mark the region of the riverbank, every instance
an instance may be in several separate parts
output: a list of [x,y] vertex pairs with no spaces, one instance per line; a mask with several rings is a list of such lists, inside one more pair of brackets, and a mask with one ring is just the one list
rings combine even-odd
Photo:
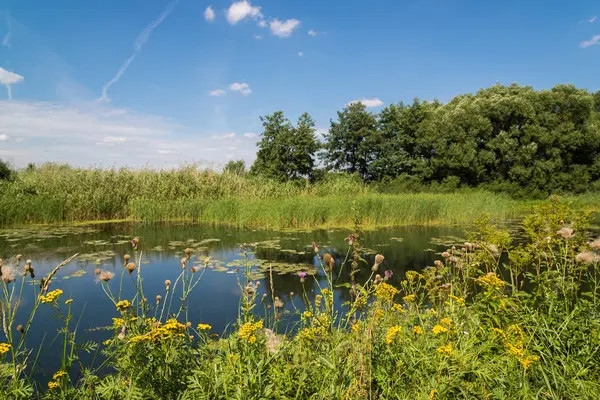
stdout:
[[[353,215],[360,214],[364,228],[372,227],[414,225],[448,225],[469,223],[483,214],[489,214],[494,221],[518,220],[538,201],[516,200],[506,195],[471,189],[464,189],[448,193],[410,193],[380,194],[375,186],[370,186],[350,176],[336,176],[317,183],[280,183],[258,177],[201,170],[192,167],[175,170],[129,170],[75,169],[64,166],[48,165],[29,171],[20,171],[13,182],[0,182],[0,227],[29,224],[53,224],[121,220],[202,222],[277,229],[290,228],[303,229],[353,226]],[[585,194],[565,198],[581,209],[600,210],[600,194]]]

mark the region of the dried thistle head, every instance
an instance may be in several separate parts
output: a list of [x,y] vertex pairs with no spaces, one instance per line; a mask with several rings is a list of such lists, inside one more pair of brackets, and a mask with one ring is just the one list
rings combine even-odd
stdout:
[[444,266],[442,262],[443,261],[437,260],[436,261],[435,259],[434,264],[437,268],[442,268]]
[[181,262],[182,269],[185,269],[187,262],[187,258],[183,258],[182,257]]
[[105,281],[106,282],[110,281],[114,276],[114,273],[110,271],[108,271],[102,270],[98,277],[101,281]]
[[25,331],[24,326],[22,324],[18,324],[20,325],[17,325],[16,330],[20,332],[22,335]]
[[156,298],[156,304],[159,304],[162,298],[162,297],[161,295],[157,295]]
[[442,256],[447,259],[448,258],[450,257],[450,253],[447,251],[446,251],[442,253]]
[[100,268],[96,268],[95,271],[95,275],[100,275],[102,271]]
[[128,263],[130,259],[130,255],[129,254],[125,254],[123,257],[124,263],[124,265],[128,265],[126,264]]
[[135,271],[136,267],[136,264],[132,262],[131,262],[126,265],[126,269],[128,270],[129,274],[131,274]]
[[194,273],[195,273],[200,270],[200,267],[198,266],[195,266],[191,267],[191,272]]
[[188,321],[185,326],[187,326],[185,327],[189,329],[190,327],[191,329],[192,323]]
[[334,263],[334,259],[331,255],[330,253],[326,253],[323,257],[324,263],[329,266]]
[[2,281],[7,284],[12,282],[16,279],[16,275],[17,273],[16,269],[11,266],[9,266],[5,265],[0,268],[0,270],[2,274]]
[[167,279],[168,280],[165,280],[166,291],[167,290],[169,290],[171,283],[171,281]]
[[187,247],[184,251],[185,255],[186,255],[187,259],[190,259],[192,251],[192,249],[188,248]]
[[591,264],[596,262],[600,262],[600,255],[598,255],[591,251],[585,251],[576,255],[575,259],[578,262],[586,264]]
[[589,247],[594,250],[599,250],[600,248],[600,238],[598,239],[596,239],[590,242],[588,242]]
[[276,308],[280,308],[284,306],[283,302],[278,298],[280,297],[275,297],[274,301],[274,305]]
[[21,261],[22,257],[22,256],[21,254],[17,254],[15,258],[16,258],[17,263],[19,263]]
[[573,237],[574,231],[572,228],[566,227],[562,227],[555,233],[559,236],[565,239],[569,239]]

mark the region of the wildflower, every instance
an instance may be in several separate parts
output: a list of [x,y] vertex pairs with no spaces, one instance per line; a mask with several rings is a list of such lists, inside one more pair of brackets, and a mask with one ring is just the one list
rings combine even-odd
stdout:
[[139,246],[139,241],[140,241],[139,237],[134,237],[136,238],[133,238],[131,242],[132,246],[135,249],[133,250],[137,250],[138,244]]
[[158,305],[160,302],[162,298],[162,297],[161,295],[157,295],[156,298],[156,304]]
[[60,385],[58,382],[51,381],[49,382],[48,383],[48,388],[51,390],[57,389]]
[[350,235],[345,239],[348,241],[348,245],[351,246],[353,245],[356,239],[355,235],[352,234]]
[[375,296],[380,300],[384,302],[389,302],[393,301],[394,296],[398,293],[398,290],[394,287],[384,282],[378,285],[375,290]]
[[398,312],[402,313],[406,313],[406,311],[402,305],[398,304],[394,304],[392,307],[392,310]]
[[304,311],[302,315],[305,318],[311,318],[313,315],[313,313],[309,311]]
[[123,257],[124,261],[124,265],[128,265],[126,264],[128,263],[130,259],[130,255],[129,254],[125,254]]
[[136,268],[136,264],[132,262],[126,265],[126,269],[128,270],[129,274],[132,274],[134,270],[135,271]]
[[375,257],[375,261],[373,266],[372,269],[373,271],[377,271],[380,265],[384,260],[384,256],[380,254],[377,254]]
[[212,329],[211,325],[207,324],[200,323],[197,327],[197,330],[201,331],[202,330],[208,330]]
[[446,333],[450,331],[446,328],[440,325],[436,325],[432,328],[432,332],[437,335],[441,333]]
[[446,258],[446,259],[450,257],[450,253],[446,251],[445,253],[444,251],[441,255],[445,258]]
[[449,298],[455,301],[457,305],[461,306],[465,306],[465,299],[463,298],[452,295],[449,295]]
[[377,309],[374,314],[375,318],[380,318],[384,316],[384,311],[381,309]]
[[315,305],[316,307],[320,307],[321,305],[322,298],[323,296],[319,294],[315,296]]
[[437,268],[441,268],[445,265],[439,260],[435,260],[434,263],[434,264]]
[[396,337],[401,331],[401,327],[397,325],[389,328],[386,335],[386,344],[389,345],[393,343]]
[[100,268],[96,268],[95,271],[95,275],[97,275],[97,276],[101,274],[102,270]]
[[300,273],[299,271],[297,275],[300,277],[300,282],[303,283],[304,283],[305,277],[307,276],[306,272],[301,271]]
[[119,301],[116,305],[117,310],[122,311],[124,311],[131,306],[130,302],[127,300],[122,300],[124,301]]
[[247,341],[248,343],[253,344],[256,340],[255,332],[263,327],[263,321],[259,320],[257,323],[248,322],[240,326],[239,334],[241,338]]
[[405,275],[406,275],[407,280],[411,283],[423,278],[423,275],[419,274],[418,272],[414,271],[410,270],[412,271],[407,271]]
[[360,330],[360,323],[358,322],[351,324],[351,328],[352,332],[356,332]]
[[516,346],[508,342],[505,343],[506,350],[508,353],[518,358],[522,358],[523,357],[525,352],[523,348],[520,346]]
[[586,264],[591,264],[600,261],[600,256],[590,251],[585,251],[576,255],[575,259],[578,262]]
[[409,294],[411,295],[404,296],[403,299],[405,302],[410,303],[415,301],[416,299],[416,295],[414,294]]
[[190,259],[192,250],[190,248],[186,248],[184,251],[185,255],[186,255],[187,259]]
[[491,272],[474,280],[478,283],[483,286],[487,286],[491,289],[499,289],[503,287],[504,287],[505,283],[503,280],[498,277],[495,273]]
[[166,281],[165,279],[165,283],[166,289],[168,291],[171,284],[171,281],[167,279]]
[[440,347],[435,350],[440,354],[444,354],[448,355],[452,354],[453,350],[453,347],[451,343],[448,344]]
[[109,271],[101,271],[101,273],[99,275],[99,279],[106,282],[111,280],[114,277],[114,273]]
[[469,242],[465,242],[464,247],[465,249],[469,251],[474,249],[475,245]]
[[2,277],[1,277],[3,282],[7,284],[8,284],[12,282],[16,279],[16,273],[17,273],[16,269],[10,266],[2,266],[0,270],[1,272]]
[[598,239],[597,239],[588,243],[589,247],[594,250],[600,250],[600,238]]
[[416,335],[420,335],[423,334],[423,330],[422,327],[417,325],[413,327],[413,333],[418,334]]
[[72,303],[73,301],[73,299],[69,299],[65,301],[65,304],[68,305]]
[[64,371],[59,371],[54,374],[53,379],[55,380],[63,376],[64,376],[68,374]]
[[566,227],[562,227],[555,233],[559,236],[565,239],[569,239],[573,237],[574,231],[572,228]]
[[188,321],[189,322],[186,322],[185,326],[187,326],[185,327],[189,329],[190,327],[191,329],[192,323]]
[[22,334],[23,334],[25,330],[23,326],[24,325],[19,324],[18,326],[17,324],[16,330],[20,332]]
[[445,317],[447,318],[442,318],[440,321],[440,323],[445,325],[450,326],[452,323],[453,322],[452,319]]
[[276,308],[280,308],[284,306],[283,302],[277,297],[275,297],[274,304],[274,305]]
[[380,274],[376,274],[378,275],[375,275],[375,283],[377,284],[381,283],[382,279]]
[[525,370],[529,369],[534,362],[539,360],[539,356],[528,356],[520,360],[521,365],[522,365]]
[[429,400],[434,400],[434,395],[438,393],[436,389],[432,389],[429,394]]
[[121,327],[125,325],[125,323],[124,319],[120,318],[112,318],[114,328],[116,329]]
[[200,267],[198,266],[194,266],[191,268],[191,272],[194,273],[195,273],[200,270]]
[[60,297],[63,293],[63,291],[59,289],[56,289],[56,290],[49,292],[45,295],[40,295],[40,299],[42,303],[51,303],[53,302]]
[[111,344],[110,343],[113,341],[110,339],[105,341],[104,340],[103,345],[107,346]]
[[392,278],[393,274],[394,273],[390,270],[386,270],[384,273],[385,280],[388,280]]
[[0,355],[3,355],[7,353],[11,348],[11,346],[7,343],[0,343]]
[[317,328],[312,327],[314,328],[304,328],[299,332],[298,336],[301,340],[310,341],[315,341],[318,332]]

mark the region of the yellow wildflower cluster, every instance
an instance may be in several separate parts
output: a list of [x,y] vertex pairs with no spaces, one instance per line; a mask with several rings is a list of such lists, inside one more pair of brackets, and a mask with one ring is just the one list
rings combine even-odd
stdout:
[[202,323],[198,324],[197,328],[199,331],[204,330],[208,330],[212,329],[211,325],[207,324],[203,324]]
[[315,296],[315,305],[316,307],[320,307],[321,305],[322,300],[323,296],[319,294]]
[[360,309],[366,307],[367,303],[367,297],[364,295],[360,294],[356,299],[354,304],[355,304],[356,307]]
[[443,333],[447,333],[449,330],[446,328],[440,325],[436,325],[432,328],[432,332],[437,335]]
[[453,351],[453,347],[451,343],[448,344],[443,346],[442,346],[436,349],[436,351],[440,354],[450,355]]
[[162,326],[159,322],[153,327],[151,331],[145,334],[136,336],[130,339],[130,343],[147,342],[158,341],[158,342],[167,340],[177,336],[178,337],[182,337],[186,336],[182,333],[186,330],[186,326],[174,319],[170,319]]
[[53,379],[55,380],[65,375],[66,375],[68,374],[64,371],[59,371],[54,374]]
[[50,292],[45,295],[40,295],[40,299],[42,303],[51,303],[58,299],[63,293],[63,291],[59,289]]
[[424,277],[423,275],[415,271],[414,271],[411,270],[406,272],[406,277],[409,282],[412,283]]
[[436,310],[433,308],[429,308],[424,312],[428,315],[433,316],[437,316],[438,314],[437,310]]
[[406,313],[406,312],[405,308],[401,305],[396,303],[392,306],[392,310],[396,312],[402,313]]
[[419,335],[423,334],[423,330],[422,327],[417,325],[413,327],[413,332],[418,335]]
[[434,400],[435,396],[435,394],[437,394],[438,393],[436,389],[432,389],[429,394],[429,400]]
[[[453,300],[457,305],[462,307],[465,306],[465,299],[461,297],[458,297],[453,295],[449,295],[449,298]],[[448,302],[447,302],[448,304],[450,303]]]
[[522,366],[525,370],[529,369],[534,362],[539,360],[539,356],[527,356],[520,359],[520,362]]
[[357,322],[351,325],[351,328],[352,332],[358,332],[360,330],[361,324],[360,326],[360,321],[357,321]]
[[130,302],[128,300],[125,300],[117,302],[116,306],[117,310],[122,311],[124,311],[131,306]]
[[307,318],[307,319],[312,317],[313,315],[313,313],[309,311],[304,311],[302,315],[303,318]]
[[324,298],[326,307],[330,307],[333,301],[333,292],[330,290],[326,288],[324,288],[321,292]]
[[410,303],[414,302],[416,299],[416,295],[414,294],[409,294],[411,295],[404,296],[403,299],[405,302]]
[[378,309],[375,310],[374,316],[376,319],[381,318],[383,317],[385,313],[384,310],[378,308]]
[[73,301],[73,299],[69,299],[65,301],[65,304],[68,305],[72,303]]
[[113,339],[109,339],[105,341],[104,340],[103,345],[107,346],[111,344],[112,340]]
[[500,289],[504,287],[505,283],[498,275],[492,272],[489,273],[474,280],[482,286],[487,287],[491,289]]
[[384,302],[389,302],[393,301],[394,296],[398,293],[398,290],[394,287],[384,282],[381,282],[376,288],[375,292],[375,296],[380,300]]
[[11,346],[7,343],[0,343],[0,355],[4,355],[5,354],[10,350]]
[[121,318],[112,318],[113,323],[113,327],[116,329],[121,328],[124,324],[125,326],[125,320]]
[[304,328],[298,333],[298,337],[302,340],[311,342],[316,340],[316,338],[319,333],[319,329],[315,327],[311,327],[309,328]]
[[60,384],[57,382],[52,381],[48,382],[48,387],[50,390],[54,390],[60,387]]
[[249,322],[243,324],[240,328],[239,333],[241,338],[247,341],[248,343],[253,344],[257,340],[255,332],[263,328],[263,321],[261,320],[255,323]]
[[445,317],[447,318],[442,318],[440,321],[441,324],[449,326],[452,324],[453,320],[449,318]]
[[402,328],[400,326],[396,325],[389,328],[386,335],[386,344],[388,345],[392,344],[398,335],[401,331]]
[[508,327],[506,332],[498,328],[491,328],[490,330],[502,337],[506,352],[518,359],[522,366],[526,371],[536,361],[540,358],[537,356],[526,355],[527,351],[524,347],[525,337],[524,333],[519,325],[512,325]]

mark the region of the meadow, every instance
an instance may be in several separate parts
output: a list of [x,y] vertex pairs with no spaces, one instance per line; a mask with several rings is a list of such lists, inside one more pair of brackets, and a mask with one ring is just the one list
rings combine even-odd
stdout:
[[[223,335],[213,335],[211,326],[187,313],[189,296],[203,278],[205,267],[193,249],[186,249],[173,275],[156,294],[144,290],[144,241],[132,237],[130,251],[122,256],[122,269],[118,275],[100,268],[95,272],[106,294],[106,306],[114,309],[114,319],[103,323],[113,336],[103,343],[80,343],[76,316],[70,310],[77,298],[68,298],[51,284],[73,258],[66,259],[47,275],[34,281],[33,263],[16,256],[17,265],[2,267],[2,306],[4,338],[0,342],[0,392],[4,398],[97,399],[478,399],[592,399],[600,397],[600,240],[589,229],[592,216],[556,199],[536,205],[520,223],[524,238],[515,243],[509,233],[484,216],[473,221],[476,229],[462,246],[448,248],[430,265],[419,271],[407,270],[398,286],[390,284],[392,275],[383,252],[367,260],[362,251],[362,217],[353,213],[354,233],[347,237],[346,259],[337,260],[314,244],[313,248],[320,270],[317,275],[296,272],[304,290],[289,294],[287,305],[275,294],[272,286],[259,296],[258,283],[250,279],[248,267],[241,263],[238,273],[239,314]],[[63,347],[60,367],[43,380],[36,379],[36,349],[27,347],[27,336],[38,309],[48,307],[65,326],[54,334]],[[100,351],[105,358],[100,367],[83,365],[79,353]],[[30,315],[17,317],[19,304],[27,299],[34,304]],[[290,329],[281,323],[285,309],[296,314],[296,324]],[[304,286],[315,283],[318,294],[310,300]],[[136,288],[134,296],[123,297],[124,282]],[[246,261],[253,250],[251,245],[242,245],[239,250]]]
[[[331,175],[317,182],[279,182],[258,176],[202,170],[192,166],[173,170],[131,169],[78,169],[63,165],[49,165],[18,171],[12,180],[0,181],[0,226],[12,226],[26,224],[48,224],[114,220],[171,221],[188,221],[230,224],[243,227],[284,228],[346,227],[352,225],[353,208],[360,208],[365,227],[468,223],[483,213],[489,213],[494,220],[511,220],[521,217],[534,201],[516,200],[506,195],[474,189],[446,191],[443,186],[431,187],[416,193],[402,191],[390,194],[387,185],[367,184],[357,177],[346,175]],[[600,207],[600,197],[596,194],[584,194],[566,198],[579,208]]]

